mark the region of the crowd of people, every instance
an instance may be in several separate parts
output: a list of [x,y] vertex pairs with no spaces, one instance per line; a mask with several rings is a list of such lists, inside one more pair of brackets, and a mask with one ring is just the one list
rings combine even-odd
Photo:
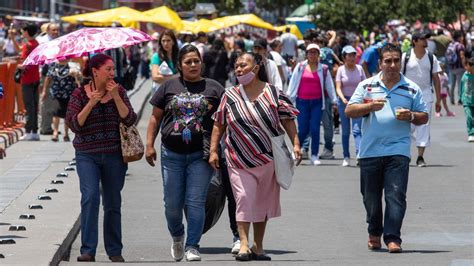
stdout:
[[[289,30],[272,40],[253,38],[247,33],[240,33],[232,38],[200,32],[195,37],[185,33],[178,36],[169,29],[155,35],[156,41],[126,48],[119,48],[95,55],[89,60],[62,61],[41,67],[24,67],[21,79],[26,110],[26,134],[23,140],[38,140],[38,111],[41,98],[41,134],[52,134],[52,141],[58,142],[59,118],[66,118],[63,141],[69,141],[68,129],[75,133],[73,144],[75,148],[81,195],[81,254],[77,261],[94,261],[98,240],[98,214],[101,182],[104,211],[104,240],[107,254],[113,262],[123,261],[120,206],[127,165],[121,158],[119,124],[133,125],[137,118],[125,91],[131,89],[124,75],[130,65],[134,74],[153,81],[152,111],[147,128],[145,158],[154,167],[157,159],[156,139],[161,132],[160,162],[163,184],[165,215],[172,244],[169,252],[175,261],[201,261],[199,249],[205,218],[205,203],[210,180],[217,171],[221,173],[228,200],[233,243],[232,251],[237,261],[272,260],[265,252],[263,242],[268,219],[281,216],[280,187],[276,179],[271,137],[287,134],[292,143],[296,164],[306,158],[316,167],[325,159],[334,159],[335,134],[341,134],[344,167],[351,166],[350,135],[354,137],[356,165],[360,166],[361,190],[366,211],[369,235],[367,245],[370,250],[381,249],[382,237],[390,253],[402,252],[400,231],[406,209],[406,192],[408,183],[411,137],[418,149],[416,163],[420,167],[426,167],[425,152],[430,143],[430,123],[434,104],[435,117],[443,116],[442,105],[448,117],[455,115],[448,105],[462,104],[465,112],[469,142],[474,142],[474,123],[472,119],[474,104],[474,35],[470,27],[459,31],[395,28],[376,29],[366,38],[359,34],[344,32],[307,30],[301,42]],[[36,26],[28,25],[21,29],[24,46],[19,43],[14,29],[9,29],[4,55],[25,57],[41,42],[58,37],[58,24],[47,24],[41,37],[35,36],[39,30]],[[323,128],[324,149],[319,153],[321,124]],[[249,243],[249,232],[251,223],[253,227],[253,243]],[[382,194],[385,190],[385,211],[382,211]],[[186,210],[187,229],[182,221]]]

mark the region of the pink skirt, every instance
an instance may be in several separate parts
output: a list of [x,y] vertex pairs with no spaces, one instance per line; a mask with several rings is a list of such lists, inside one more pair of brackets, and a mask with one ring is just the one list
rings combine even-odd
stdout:
[[240,222],[262,222],[268,219],[281,216],[280,197],[280,187],[276,180],[273,161],[263,166],[246,169],[241,169],[228,167],[229,176],[236,202],[236,220]]

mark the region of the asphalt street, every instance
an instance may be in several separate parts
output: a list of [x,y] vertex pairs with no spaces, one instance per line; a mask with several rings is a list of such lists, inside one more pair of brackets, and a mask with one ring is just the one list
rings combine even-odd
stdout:
[[[425,159],[429,166],[425,168],[417,168],[412,159],[407,200],[408,207],[402,230],[403,254],[389,254],[386,249],[376,252],[367,251],[367,235],[364,210],[359,187],[359,169],[355,167],[341,167],[342,157],[340,135],[336,135],[336,160],[322,160],[322,166],[311,166],[307,160],[297,169],[292,187],[287,191],[283,191],[281,199],[282,217],[270,220],[266,231],[264,247],[273,260],[265,264],[285,265],[474,265],[474,189],[473,182],[474,144],[467,142],[464,114],[460,106],[455,106],[456,117],[432,118],[432,145],[426,151]],[[160,167],[150,167],[144,159],[129,165],[129,172],[123,192],[122,224],[123,232],[123,256],[129,264],[165,265],[173,262],[169,252],[171,241],[166,225],[162,195],[162,184]],[[226,209],[220,220],[209,232],[203,235],[201,243],[202,263],[206,265],[225,265],[237,263],[230,253],[232,239]],[[151,108],[147,103],[138,127],[144,139]],[[60,265],[76,265],[75,258],[79,255],[80,241],[78,237],[72,246],[70,261],[63,261]],[[104,249],[101,235],[96,257],[97,265],[109,262]],[[159,141],[155,145],[159,152]],[[248,264],[260,264],[255,261]]]

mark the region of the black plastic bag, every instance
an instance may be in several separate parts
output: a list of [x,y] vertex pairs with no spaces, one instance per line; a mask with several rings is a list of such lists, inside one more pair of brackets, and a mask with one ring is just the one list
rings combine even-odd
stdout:
[[205,211],[205,221],[203,231],[203,235],[209,230],[216,224],[220,217],[223,211],[225,205],[226,197],[222,181],[221,170],[216,170],[214,173],[209,186],[208,191],[206,202]]

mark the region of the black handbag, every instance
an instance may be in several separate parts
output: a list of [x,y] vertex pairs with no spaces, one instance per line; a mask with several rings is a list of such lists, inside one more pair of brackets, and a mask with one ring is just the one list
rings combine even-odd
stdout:
[[20,84],[21,82],[22,71],[23,72],[21,69],[17,68],[15,71],[14,75],[14,79],[15,83]]
[[122,86],[128,91],[129,90],[133,90],[135,85],[136,79],[136,74],[134,68],[135,67],[128,65],[125,69],[123,77],[123,82]]

